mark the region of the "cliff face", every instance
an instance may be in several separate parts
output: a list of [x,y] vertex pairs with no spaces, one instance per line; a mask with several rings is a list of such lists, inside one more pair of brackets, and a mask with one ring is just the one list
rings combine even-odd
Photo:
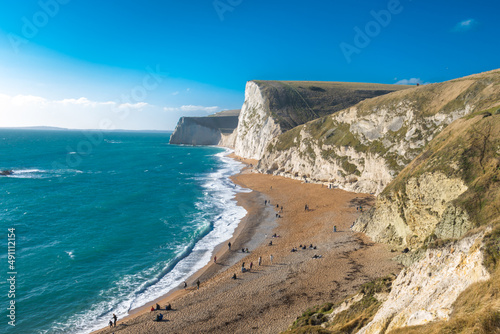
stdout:
[[[400,172],[378,197],[375,206],[355,221],[353,230],[366,233],[376,241],[385,243],[394,249],[407,249],[395,258],[406,266],[392,282],[389,276],[366,284],[358,294],[345,300],[328,312],[320,311],[315,314],[307,313],[315,330],[327,333],[347,332],[361,334],[412,333],[495,333],[500,326],[498,319],[500,304],[497,293],[500,288],[500,99],[494,107],[479,111],[455,121],[438,134],[409,165]],[[294,328],[293,333],[301,333],[304,328]]]
[[275,81],[249,81],[246,86],[244,103],[240,115],[235,147],[235,153],[244,158],[261,159],[266,153],[266,148],[271,140],[284,132],[314,119],[331,114],[369,98],[386,94],[396,90],[406,89],[408,86],[354,83],[322,82],[297,82]]
[[483,255],[480,249],[484,234],[478,234],[461,240],[439,249],[427,251],[422,260],[403,270],[392,284],[391,292],[376,314],[373,320],[356,333],[361,334],[369,334],[388,333],[397,328],[427,324],[433,321],[448,320],[453,309],[452,305],[460,294],[473,283],[484,281],[491,277],[483,264]]
[[218,116],[212,117],[182,117],[179,121],[170,139],[170,144],[203,145],[214,145],[225,144],[223,146],[232,147],[234,144],[234,139],[231,135],[237,127],[238,123],[238,116]]
[[412,177],[407,181],[405,189],[398,192],[379,197],[375,206],[366,214],[359,218],[353,228],[354,231],[363,232],[370,236],[374,241],[388,244],[394,247],[415,249],[420,247],[428,236],[432,234],[441,239],[459,238],[473,226],[466,211],[454,205],[453,201],[466,191],[467,187],[460,178],[447,178],[443,173],[427,173],[417,177]]
[[353,230],[365,233],[375,240],[399,248],[417,249],[425,243],[440,239],[459,238],[472,228],[482,225],[498,216],[498,208],[496,203],[500,203],[500,186],[496,180],[500,179],[500,116],[493,107],[491,112],[479,112],[469,117],[458,120],[443,131],[427,146],[419,157],[410,163],[382,193],[373,208],[358,219],[354,225]]
[[442,83],[423,86],[396,92],[364,101],[343,111],[312,121],[288,131],[271,141],[261,159],[258,168],[261,172],[274,174],[316,182],[328,183],[346,190],[379,194],[392,179],[421,152],[428,143],[448,125],[459,118],[478,110],[483,110],[497,105],[500,98],[500,71],[493,71],[477,75]]
[[[484,259],[493,256],[498,257],[500,230],[499,208],[500,198],[500,112],[498,106],[456,121],[439,134],[412,163],[397,176],[380,195],[375,206],[355,222],[353,230],[364,232],[377,241],[386,243],[397,248],[409,247],[410,253],[398,257],[410,265],[401,272],[393,283],[391,292],[370,323],[357,333],[388,333],[395,329],[428,324],[437,321],[449,321],[455,313],[455,320],[464,316],[456,312],[458,296],[474,283],[489,280],[484,288],[462,297],[462,306],[481,298],[490,310],[485,315],[498,310],[498,298],[489,296],[488,287],[499,283],[499,260],[489,260],[490,275],[484,265]],[[474,228],[481,232],[467,236],[466,232]],[[485,234],[496,241],[485,241]],[[470,306],[464,308],[466,312],[471,313]],[[479,319],[478,314],[472,324]]]

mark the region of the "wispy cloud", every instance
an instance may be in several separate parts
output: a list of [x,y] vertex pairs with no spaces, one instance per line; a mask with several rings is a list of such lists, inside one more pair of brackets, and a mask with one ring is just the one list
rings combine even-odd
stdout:
[[164,111],[170,112],[181,111],[187,112],[202,111],[209,113],[212,113],[220,110],[220,107],[216,106],[206,107],[207,106],[193,105],[184,105],[180,107],[163,107]]
[[0,94],[0,104],[4,107],[9,106],[24,107],[28,106],[35,107],[42,107],[42,108],[58,106],[68,107],[75,106],[89,108],[109,107],[114,108],[124,109],[128,108],[137,110],[152,106],[149,104],[144,102],[132,103],[118,103],[114,101],[92,101],[85,97],[81,97],[77,99],[73,98],[58,100],[50,100],[43,97],[30,95],[19,95],[11,96],[4,94]]
[[429,84],[429,82],[425,82],[423,81],[419,78],[411,78],[409,79],[403,79],[396,82],[395,84],[400,85],[412,85],[421,84],[419,85]]
[[478,23],[475,19],[466,19],[456,24],[454,28],[451,30],[454,32],[463,32],[468,31],[476,27]]

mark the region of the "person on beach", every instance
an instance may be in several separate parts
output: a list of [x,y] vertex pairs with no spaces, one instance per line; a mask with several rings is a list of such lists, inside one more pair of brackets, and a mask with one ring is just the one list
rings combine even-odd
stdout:
[[161,308],[159,304],[157,302],[156,306],[156,310],[160,310]]
[[168,310],[166,311],[171,310],[172,310],[172,308],[170,303],[168,303],[165,308],[165,310]]
[[265,207],[267,204],[267,200],[265,200]]
[[111,319],[109,322],[110,323],[108,323],[110,328],[114,327],[113,326],[113,323]]
[[117,318],[116,314],[113,313],[113,322],[115,328],[116,326]]
[[187,284],[184,280],[184,289],[188,288],[187,287]]
[[251,262],[249,268],[251,270],[253,266],[253,262]]
[[231,242],[228,242],[228,249],[230,252],[231,248]]
[[282,205],[280,209],[281,213],[283,213],[283,207]]
[[200,284],[199,278],[196,283],[197,287],[198,291],[199,290]]
[[218,257],[214,256],[214,261],[213,259],[214,263],[215,265],[217,262],[216,263],[217,259],[217,258]]
[[273,256],[271,253],[270,258],[270,262],[272,266],[273,263]]
[[155,310],[153,306],[151,306],[150,312],[153,312]]
[[261,263],[262,259],[259,255],[258,261],[258,265],[261,266]]

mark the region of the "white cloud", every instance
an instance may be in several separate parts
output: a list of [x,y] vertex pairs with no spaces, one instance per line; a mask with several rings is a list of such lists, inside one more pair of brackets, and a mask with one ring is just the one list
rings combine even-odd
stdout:
[[414,85],[418,84],[420,85],[429,84],[429,82],[424,82],[419,78],[412,78],[408,79],[403,79],[396,82],[395,84],[400,85]]
[[176,91],[171,94],[175,96],[177,95],[181,92],[178,91]]
[[124,103],[119,105],[118,108],[123,109],[135,109],[137,110],[142,109],[146,107],[151,106],[150,104],[143,102],[139,102],[134,104],[130,103]]
[[11,97],[5,95],[12,105],[17,107],[28,106],[38,106],[43,107],[47,106],[47,105],[49,101],[41,97],[29,95],[18,95]]
[[207,107],[198,105],[184,105],[180,107],[163,107],[164,111],[171,112],[179,111],[188,112],[203,111],[208,113],[212,113],[217,111],[220,110],[220,107],[216,106]]
[[77,99],[70,98],[72,99],[66,99],[55,101],[52,102],[57,103],[64,105],[74,105],[88,107],[109,106],[115,106],[117,102],[111,101],[102,102],[96,101],[92,101],[85,97],[81,97]]
[[474,19],[466,19],[456,24],[454,28],[451,30],[454,32],[463,32],[468,31],[472,29],[478,24],[476,20]]
[[118,128],[132,128],[141,126],[141,128],[155,128],[156,124],[151,122],[143,121],[145,118],[142,112],[147,106],[148,115],[159,115],[163,114],[160,107],[156,107],[145,102],[137,102],[137,103],[114,101],[94,101],[85,97],[56,100],[51,100],[43,97],[30,95],[18,95],[12,96],[0,93],[0,127],[31,126],[41,125],[56,126],[72,128],[92,128],[96,129],[100,127],[103,120],[110,121]]

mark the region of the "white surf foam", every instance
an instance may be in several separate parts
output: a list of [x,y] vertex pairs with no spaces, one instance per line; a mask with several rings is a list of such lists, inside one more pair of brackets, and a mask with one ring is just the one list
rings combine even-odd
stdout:
[[[125,317],[130,310],[144,305],[164,295],[169,291],[178,287],[190,276],[210,262],[213,250],[218,245],[231,238],[241,219],[246,215],[246,209],[237,205],[234,197],[237,192],[248,192],[252,191],[236,185],[228,178],[241,170],[243,164],[226,156],[233,151],[229,149],[216,155],[223,163],[221,168],[201,178],[203,182],[204,200],[194,204],[201,210],[193,220],[193,224],[199,226],[199,232],[204,236],[199,240],[189,245],[180,246],[177,252],[177,257],[169,263],[159,263],[145,271],[134,275],[128,275],[120,280],[112,291],[101,291],[101,295],[110,297],[99,303],[91,306],[89,310],[82,314],[75,314],[63,324],[57,324],[53,329],[57,332],[64,332],[71,329],[73,333],[87,333],[107,326],[114,312],[120,318]],[[206,212],[215,212],[221,212],[215,219],[210,220]],[[162,272],[157,278],[147,280],[154,272]]]

